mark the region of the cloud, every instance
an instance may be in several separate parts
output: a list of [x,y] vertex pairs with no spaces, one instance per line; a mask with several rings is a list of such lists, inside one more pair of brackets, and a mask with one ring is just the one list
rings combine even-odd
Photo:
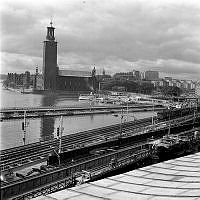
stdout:
[[[200,49],[200,39],[199,35],[200,31],[200,2],[197,0],[185,1],[187,0],[127,0],[123,1],[113,0],[87,0],[83,1],[79,0],[62,0],[58,2],[53,0],[47,1],[21,1],[8,0],[3,3],[1,15],[2,20],[2,43],[1,47],[2,57],[7,56],[12,60],[16,60],[16,55],[18,55],[18,63],[21,59],[21,63],[17,68],[15,64],[4,57],[3,71],[19,71],[26,68],[31,70],[35,64],[42,66],[42,42],[45,38],[46,28],[52,16],[56,30],[56,36],[58,43],[58,63],[60,67],[65,68],[84,69],[88,70],[95,64],[98,70],[104,68],[110,73],[114,73],[118,71],[131,71],[135,66],[139,70],[154,69],[158,70],[163,74],[168,73],[177,76],[181,74],[185,77],[193,79],[200,79],[200,59],[199,55]],[[33,61],[26,63],[25,59]],[[28,63],[33,66],[27,66]]]
[[39,66],[42,62],[42,58],[38,57],[31,56],[23,54],[6,53],[4,52],[2,53],[1,54],[1,66],[6,66],[6,68],[0,73],[5,73],[14,72],[23,73],[26,71],[35,72],[36,66]]

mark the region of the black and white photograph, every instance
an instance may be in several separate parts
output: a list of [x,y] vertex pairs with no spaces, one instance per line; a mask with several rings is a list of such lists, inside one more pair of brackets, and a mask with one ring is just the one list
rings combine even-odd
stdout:
[[1,199],[24,200],[95,200],[99,199],[116,200],[200,200],[200,0],[194,0],[7,0],[1,0],[0,5],[0,162],[0,181]]

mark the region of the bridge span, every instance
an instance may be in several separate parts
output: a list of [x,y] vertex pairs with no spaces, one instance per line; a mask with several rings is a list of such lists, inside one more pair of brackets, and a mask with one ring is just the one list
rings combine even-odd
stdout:
[[119,105],[99,106],[85,106],[79,107],[81,106],[73,107],[68,106],[56,107],[51,106],[45,107],[27,107],[21,108],[23,107],[11,108],[2,108],[0,111],[0,116],[1,120],[16,119],[23,118],[25,114],[27,118],[45,117],[58,116],[62,116],[60,115],[67,116],[78,115],[99,114],[103,114],[116,113],[121,111],[122,110],[128,110],[131,112],[145,111],[149,111],[154,110],[154,111],[163,109],[165,108],[161,105],[157,104],[158,105],[148,105],[134,104],[130,105],[126,104],[128,105]]

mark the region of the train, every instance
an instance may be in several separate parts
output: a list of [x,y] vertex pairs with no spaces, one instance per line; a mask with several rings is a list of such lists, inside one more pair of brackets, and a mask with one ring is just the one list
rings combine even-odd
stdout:
[[183,108],[165,109],[161,111],[157,112],[157,116],[158,120],[168,120],[176,118],[185,116],[195,114],[199,112],[200,112],[200,106],[195,106],[197,107],[189,107]]
[[120,139],[114,139],[116,140],[107,141],[106,139],[101,142],[86,146],[82,145],[77,145],[73,147],[75,148],[67,151],[64,151],[59,154],[56,153],[56,150],[51,152],[48,157],[47,161],[47,165],[55,165],[71,163],[75,162],[84,158],[88,158],[95,157],[95,156],[103,154],[117,150],[119,148],[121,141]]
[[164,161],[170,159],[182,156],[187,155],[194,152],[199,152],[200,150],[200,134],[199,130],[196,130],[193,134],[187,135],[167,135],[162,138],[157,146],[157,155],[160,161]]
[[[95,156],[95,154],[101,154],[105,153],[110,149],[111,151],[114,150],[113,147],[118,149],[123,147],[124,146],[140,142],[145,140],[152,136],[156,137],[158,135],[166,134],[167,132],[161,130],[160,132],[156,131],[130,137],[120,137],[118,134],[118,137],[112,139],[112,140],[105,138],[101,141],[87,146],[84,146],[84,144],[79,144],[75,145],[73,149],[69,149],[66,151],[61,152],[60,154],[56,153],[56,150],[51,153],[48,157],[47,162],[48,165],[56,165],[70,163],[80,159],[83,158]],[[196,112],[200,112],[200,107],[193,107],[191,108],[178,109],[168,110],[168,109],[158,112],[157,116],[158,120],[167,120],[185,116],[192,114]]]

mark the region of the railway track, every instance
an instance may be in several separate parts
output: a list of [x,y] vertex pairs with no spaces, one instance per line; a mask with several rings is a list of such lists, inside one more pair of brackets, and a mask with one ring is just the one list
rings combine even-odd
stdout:
[[[2,150],[1,153],[1,170],[6,170],[10,167],[14,168],[31,162],[35,162],[40,160],[44,160],[52,151],[53,147],[55,149],[59,146],[59,141],[58,139],[46,142],[40,142],[34,143],[24,146],[22,146],[10,149]],[[71,150],[85,146],[92,145],[92,144],[104,141],[109,138],[110,139],[120,136],[120,124],[116,124],[118,125],[113,125],[105,127],[87,131],[77,133],[65,136],[62,137],[62,147],[63,151]],[[123,128],[122,129],[124,135],[128,133],[133,131],[133,129],[144,127],[151,125],[151,118],[146,118],[141,120],[133,121],[122,124]]]
[[[1,153],[1,165],[2,165],[4,169],[6,169],[11,165],[17,166],[17,164],[21,164],[25,163],[29,161],[33,161],[48,156],[51,151],[52,153],[52,149],[54,146],[54,148],[58,147],[59,143],[58,139],[55,140],[47,142],[40,142],[34,143],[24,146],[22,146],[10,149],[2,150]],[[80,145],[85,145],[90,144],[104,140],[105,140],[105,137],[113,137],[119,134],[120,132],[120,124],[116,124],[118,125],[107,126],[107,127],[91,130],[65,136],[62,137],[62,146],[63,150],[68,150],[76,148],[79,148]],[[130,130],[134,128],[138,128],[143,126],[147,126],[151,124],[151,118],[147,118],[142,120],[138,120],[135,122],[129,122],[124,124],[123,127],[123,131],[125,132]]]
[[[114,151],[111,151],[111,147],[110,149],[106,148],[104,153],[103,154],[104,155],[106,155],[113,152],[116,152],[122,151],[129,148],[134,149],[135,152],[139,151],[139,152],[143,151],[141,150],[146,148],[144,147],[150,143],[145,139],[143,138],[139,141],[134,141],[131,143],[127,145],[120,146],[114,147],[112,149]],[[72,162],[73,161],[68,161],[58,166],[55,166],[48,169],[48,172],[54,171],[56,169],[61,169],[66,167],[66,166],[70,167],[74,165],[78,165],[78,164],[86,162],[89,160],[95,159],[98,156],[102,156],[102,154],[97,154],[94,152],[84,157],[77,158],[77,159]],[[193,135],[195,130],[197,130],[197,128],[187,131],[185,131],[178,133],[174,134],[178,136]],[[3,182],[2,181],[1,186],[5,186],[15,182],[17,182],[20,180],[14,180],[12,181],[7,182]],[[32,175],[29,173],[27,173],[27,178],[29,178],[38,175]],[[89,170],[92,173],[95,169],[96,172],[96,168],[94,169]],[[154,138],[155,141],[157,138]],[[157,137],[159,138],[161,137]],[[199,131],[199,128],[198,129]]]
[[[59,170],[68,167],[72,167],[74,165],[79,165],[80,163],[84,163],[88,161],[88,160],[92,160],[97,158],[97,156],[93,154],[94,155],[92,155],[75,160],[76,161],[66,163],[59,166],[50,166],[52,167],[47,169],[49,170],[45,172],[50,173],[56,170]],[[143,142],[136,143],[132,145],[126,145],[117,149],[117,151],[124,151],[126,149],[134,149],[134,151],[138,151],[143,149],[142,148],[143,146],[144,148],[147,143],[143,141]],[[19,182],[21,178],[16,180],[11,180],[8,182],[2,181],[1,183],[1,187],[5,186]],[[27,175],[26,178],[33,178],[38,176],[38,174],[32,174],[26,173],[30,175]],[[107,152],[105,155],[112,153],[114,152]],[[97,155],[100,157],[103,155]]]

